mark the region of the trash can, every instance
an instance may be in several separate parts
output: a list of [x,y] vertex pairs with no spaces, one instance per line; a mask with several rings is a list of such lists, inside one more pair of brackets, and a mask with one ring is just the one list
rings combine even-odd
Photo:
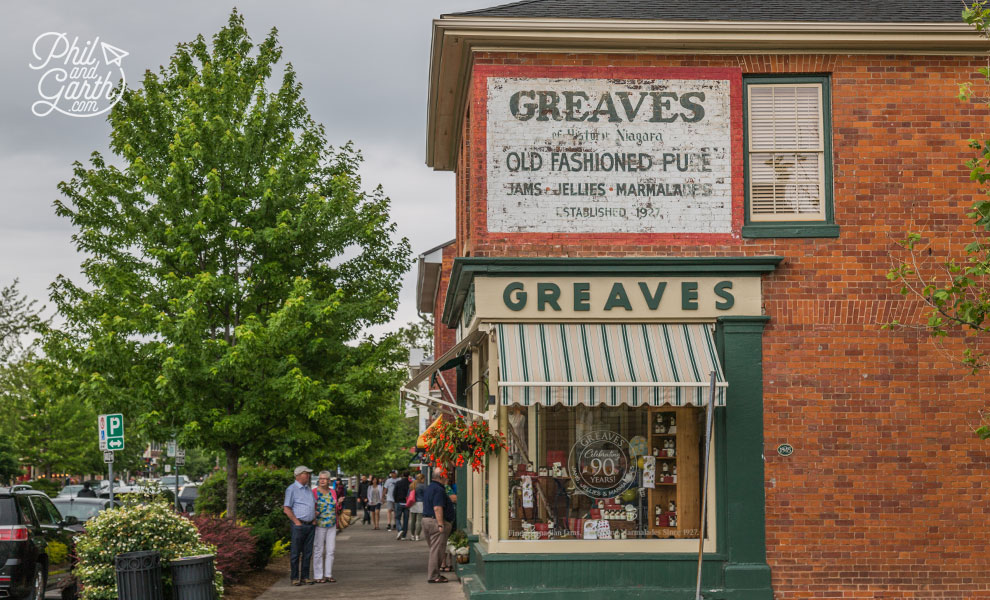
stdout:
[[183,557],[169,562],[172,578],[173,600],[215,600],[214,571],[214,555],[201,555],[197,556]]
[[115,571],[118,596],[119,600],[163,600],[162,577],[162,571],[159,552],[155,551],[141,551],[118,554],[115,558]]

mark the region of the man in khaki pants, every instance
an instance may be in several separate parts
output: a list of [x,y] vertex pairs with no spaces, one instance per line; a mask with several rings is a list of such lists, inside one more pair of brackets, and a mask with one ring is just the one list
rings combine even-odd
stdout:
[[428,583],[445,583],[449,580],[440,574],[440,568],[443,561],[447,538],[449,536],[454,518],[454,508],[445,491],[446,478],[443,471],[435,467],[432,476],[432,480],[424,493],[422,525],[430,548],[428,566]]

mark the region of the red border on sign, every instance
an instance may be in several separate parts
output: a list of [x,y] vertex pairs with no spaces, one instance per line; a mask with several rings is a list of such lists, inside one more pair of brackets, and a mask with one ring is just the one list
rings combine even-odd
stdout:
[[[719,67],[709,68],[677,67],[622,67],[475,65],[473,72],[471,121],[468,125],[472,128],[472,156],[481,156],[480,165],[484,170],[483,183],[473,187],[473,197],[480,199],[481,210],[476,210],[474,201],[470,218],[481,219],[481,228],[477,233],[487,242],[501,239],[511,243],[519,243],[527,240],[552,238],[564,241],[600,241],[607,240],[629,243],[662,243],[674,245],[693,245],[706,242],[716,243],[741,240],[741,230],[744,219],[744,199],[742,93],[742,70],[738,68]],[[730,82],[731,190],[731,232],[722,234],[698,233],[638,233],[492,232],[488,230],[487,105],[488,80],[492,77],[513,77],[595,79],[647,79],[726,80]]]

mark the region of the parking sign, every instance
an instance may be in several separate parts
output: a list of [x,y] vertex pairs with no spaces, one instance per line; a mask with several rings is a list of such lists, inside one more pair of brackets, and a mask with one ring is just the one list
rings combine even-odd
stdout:
[[118,413],[114,414],[99,415],[98,419],[99,435],[101,450],[107,450],[118,451],[124,449],[124,424],[122,414]]

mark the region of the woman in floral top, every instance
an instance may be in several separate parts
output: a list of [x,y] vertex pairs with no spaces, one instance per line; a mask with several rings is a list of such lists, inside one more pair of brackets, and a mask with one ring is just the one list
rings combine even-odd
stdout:
[[332,567],[335,550],[335,542],[337,530],[337,516],[339,512],[336,491],[330,488],[331,474],[326,470],[319,473],[317,486],[313,491],[316,506],[315,535],[313,558],[313,571],[316,582],[321,583],[335,583],[336,579],[332,575]]

